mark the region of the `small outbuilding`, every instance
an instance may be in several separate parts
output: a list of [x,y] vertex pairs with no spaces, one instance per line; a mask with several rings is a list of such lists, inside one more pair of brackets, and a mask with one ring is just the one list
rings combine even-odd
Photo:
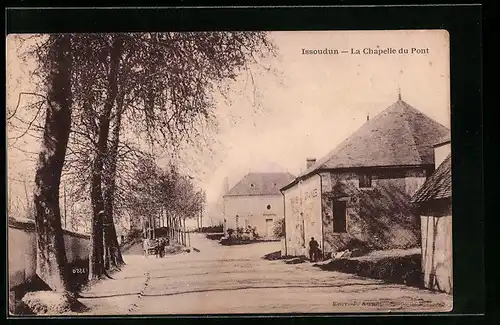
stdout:
[[436,165],[438,166],[436,170],[416,193],[413,197],[412,200],[416,207],[421,220],[422,264],[422,269],[424,276],[424,286],[430,289],[452,293],[453,289],[452,250],[452,181],[450,139],[449,137],[440,141],[435,147]]

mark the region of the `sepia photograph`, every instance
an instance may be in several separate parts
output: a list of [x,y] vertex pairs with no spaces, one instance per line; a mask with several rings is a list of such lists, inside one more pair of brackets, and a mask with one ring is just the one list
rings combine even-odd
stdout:
[[8,292],[10,316],[173,315],[442,312],[453,311],[450,43],[447,30],[421,30],[265,31],[9,34],[6,39],[6,122],[7,136]]

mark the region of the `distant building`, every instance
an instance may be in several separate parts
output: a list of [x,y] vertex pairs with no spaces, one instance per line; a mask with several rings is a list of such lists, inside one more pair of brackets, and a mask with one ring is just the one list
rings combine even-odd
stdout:
[[117,217],[114,218],[116,232],[118,243],[121,244],[131,236],[140,234],[143,230],[143,222],[142,218],[128,214]]
[[357,247],[361,248],[376,249],[407,248],[417,246],[420,241],[420,229],[417,216],[413,214],[410,198],[434,170],[434,153],[432,145],[439,139],[449,133],[448,129],[420,112],[400,99],[372,119],[370,119],[355,132],[319,161],[308,159],[306,171],[281,189],[285,200],[286,247],[287,255],[307,255],[308,242],[312,236],[317,240],[326,256],[334,252]]
[[230,229],[245,228],[248,226],[256,227],[260,237],[273,237],[273,233],[275,222],[284,216],[283,197],[279,189],[294,179],[294,176],[288,173],[249,173],[223,196],[224,206],[224,217],[226,221],[225,230]]
[[416,206],[421,219],[422,265],[422,269],[424,276],[424,284],[426,288],[452,293],[453,289],[452,254],[452,194],[451,157],[451,144],[450,137],[446,137],[437,143],[434,149],[435,153],[437,169],[416,193],[412,199]]

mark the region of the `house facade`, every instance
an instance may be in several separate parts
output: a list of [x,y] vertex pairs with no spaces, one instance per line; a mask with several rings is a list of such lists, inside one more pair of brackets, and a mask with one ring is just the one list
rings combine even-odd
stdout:
[[140,233],[143,229],[143,221],[141,217],[135,217],[128,214],[127,215],[123,215],[117,218],[115,216],[115,227],[118,243],[121,244],[128,238],[132,235]]
[[260,237],[272,238],[276,221],[284,217],[284,211],[283,198],[279,189],[294,179],[294,176],[288,173],[249,173],[223,196],[223,204],[225,224],[225,232],[229,229],[246,228],[249,226],[257,228],[257,232]]
[[418,217],[414,214],[411,203],[411,197],[434,170],[434,153],[432,145],[439,139],[449,133],[448,129],[420,112],[400,99],[398,101],[366,123],[319,161],[307,159],[306,171],[281,189],[285,199],[286,255],[307,255],[309,241],[312,236],[319,242],[325,258],[337,251],[356,248],[374,249],[409,248],[420,244],[420,227]]
[[416,206],[421,219],[422,266],[422,270],[424,277],[424,286],[430,289],[447,292],[451,294],[453,292],[452,243],[452,204],[451,147],[451,142],[449,136],[436,144],[435,149],[436,163],[437,169],[417,192],[411,200]]

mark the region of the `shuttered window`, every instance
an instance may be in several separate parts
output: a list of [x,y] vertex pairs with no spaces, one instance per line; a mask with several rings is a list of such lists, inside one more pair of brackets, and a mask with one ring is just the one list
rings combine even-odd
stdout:
[[372,187],[372,179],[371,175],[364,173],[359,175],[359,187],[362,188],[368,188]]

